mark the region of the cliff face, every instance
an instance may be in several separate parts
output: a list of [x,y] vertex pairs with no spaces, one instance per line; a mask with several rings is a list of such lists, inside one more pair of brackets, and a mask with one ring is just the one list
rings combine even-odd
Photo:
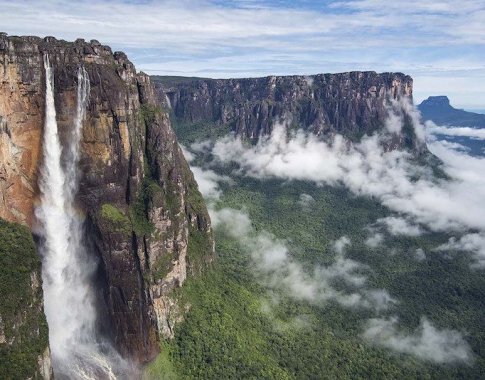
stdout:
[[9,37],[3,34],[0,38],[0,185],[1,192],[0,217],[35,228],[33,209],[38,196],[37,175],[40,163],[45,100],[45,78],[42,54],[48,54],[54,73],[55,100],[60,141],[65,142],[70,138],[76,107],[77,69],[84,65],[90,79],[89,105],[82,132],[80,169],[82,173],[77,200],[78,209],[86,215],[86,226],[93,252],[100,257],[99,284],[103,289],[113,341],[121,353],[140,362],[149,361],[159,351],[159,335],[171,336],[174,323],[182,313],[170,294],[173,289],[182,285],[187,275],[200,272],[212,259],[214,249],[209,217],[191,172],[179,148],[167,114],[157,103],[156,95],[147,75],[136,73],[134,66],[123,53],[112,53],[111,49],[95,41],[87,42],[80,40],[70,43],[52,38],[22,37]]
[[[388,116],[391,100],[398,100],[404,97],[412,97],[412,77],[399,73],[350,72],[337,74],[323,74],[312,76],[293,76],[219,80],[164,77],[153,77],[160,103],[171,106],[178,124],[182,125],[202,123],[209,123],[219,126],[226,126],[237,134],[245,138],[256,139],[261,135],[270,133],[274,124],[283,122],[293,128],[302,128],[320,136],[338,133],[356,141],[365,134],[371,134],[383,127]],[[390,142],[392,146],[405,145],[405,136],[397,136]]]

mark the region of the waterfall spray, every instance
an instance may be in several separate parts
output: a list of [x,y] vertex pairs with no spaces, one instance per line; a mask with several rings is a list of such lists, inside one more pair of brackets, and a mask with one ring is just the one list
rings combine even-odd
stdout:
[[92,282],[97,263],[93,256],[88,254],[84,245],[83,232],[84,221],[73,205],[79,182],[78,164],[80,155],[79,146],[83,120],[85,119],[90,89],[88,72],[82,67],[78,69],[77,109],[74,126],[64,153],[58,132],[54,99],[54,85],[53,70],[46,54],[44,59],[46,86],[45,120],[43,142],[43,165],[41,169],[39,184],[41,195],[40,205],[36,209],[36,215],[42,227],[43,284],[46,316],[49,326],[49,339],[56,378],[83,379],[117,379],[114,368],[126,367],[122,359],[110,345],[100,340],[96,333],[96,316],[95,299]]

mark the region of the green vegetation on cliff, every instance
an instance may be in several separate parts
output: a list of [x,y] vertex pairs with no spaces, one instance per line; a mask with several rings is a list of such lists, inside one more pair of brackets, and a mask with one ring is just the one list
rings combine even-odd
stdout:
[[140,108],[140,116],[141,120],[146,124],[144,125],[149,125],[153,124],[156,120],[157,114],[159,114],[162,112],[162,108],[160,106],[149,104],[142,104]]
[[38,359],[44,352],[48,346],[48,330],[46,321],[43,311],[43,299],[41,281],[41,264],[30,231],[26,227],[16,224],[10,223],[0,219],[0,293],[1,297],[0,308],[0,379],[40,378],[38,371]]
[[182,143],[188,144],[208,139],[214,138],[221,137],[227,134],[231,131],[232,126],[229,124],[223,125],[219,125],[215,123],[207,123],[203,122],[193,123],[188,123],[182,120],[178,120],[173,116],[173,128],[176,134],[185,133],[186,135],[184,138]]
[[131,230],[130,219],[124,214],[122,210],[111,204],[102,204],[100,215],[103,221],[107,223],[112,231],[125,234],[130,234]]
[[130,208],[130,218],[132,222],[134,231],[139,235],[149,235],[154,232],[155,229],[153,224],[149,220],[148,213],[154,202],[155,203],[159,203],[162,196],[162,190],[158,184],[153,180],[145,177],[142,184],[140,192]]

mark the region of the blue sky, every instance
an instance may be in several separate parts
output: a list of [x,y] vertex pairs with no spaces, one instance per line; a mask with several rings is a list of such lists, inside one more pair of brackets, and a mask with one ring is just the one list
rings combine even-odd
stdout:
[[415,100],[419,101],[430,95],[448,95],[455,106],[466,108],[485,108],[485,0],[399,1],[374,0],[300,1],[275,0],[267,1],[250,0],[176,1],[125,1],[119,0],[99,1],[87,0],[75,2],[53,0],[37,1],[0,1],[1,17],[0,30],[13,35],[51,35],[68,40],[79,38],[97,39],[117,50],[124,50],[139,69],[151,74],[184,75],[214,77],[237,77],[350,71],[354,70],[399,71],[412,75],[415,81]]

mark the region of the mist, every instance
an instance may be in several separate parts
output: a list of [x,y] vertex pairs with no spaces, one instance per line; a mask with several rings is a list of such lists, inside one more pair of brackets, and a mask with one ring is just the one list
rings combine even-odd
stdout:
[[470,348],[460,333],[446,329],[441,330],[433,326],[426,318],[422,318],[420,324],[415,331],[408,333],[401,331],[398,326],[398,320],[395,318],[383,319],[376,318],[368,320],[363,335],[364,339],[372,343],[389,348],[397,352],[409,354],[420,358],[426,360],[438,363],[470,362],[473,357]]
[[[386,151],[383,147],[384,136],[376,135],[364,137],[360,143],[351,143],[338,134],[329,141],[323,141],[316,136],[299,131],[288,137],[284,126],[276,125],[271,135],[262,139],[254,146],[248,146],[235,136],[227,136],[215,142],[211,152],[220,164],[236,163],[240,167],[234,174],[262,179],[269,178],[310,181],[318,185],[344,186],[356,195],[376,198],[385,206],[395,212],[395,216],[376,221],[394,235],[419,236],[427,231],[454,232],[458,239],[469,230],[485,231],[485,202],[485,158],[472,157],[452,149],[445,143],[433,141],[428,144],[428,149],[442,160],[441,169],[447,178],[436,177],[428,167],[417,164],[409,152],[397,150]],[[480,264],[483,256],[483,247],[468,245]],[[400,118],[391,117],[391,125]],[[424,128],[420,123],[416,130]],[[370,244],[376,243],[377,236]],[[415,118],[414,123],[420,122]]]
[[[346,308],[366,308],[378,312],[386,309],[396,301],[383,289],[375,289],[367,285],[367,275],[369,268],[365,265],[345,256],[346,248],[351,245],[350,239],[344,236],[333,243],[332,251],[336,254],[332,263],[327,266],[315,266],[312,271],[305,270],[303,264],[293,257],[290,249],[285,242],[266,231],[256,232],[248,214],[244,211],[228,208],[217,209],[211,208],[210,213],[214,227],[222,231],[238,241],[241,248],[247,251],[250,255],[254,264],[253,270],[257,278],[268,290],[285,295],[297,300],[302,300],[319,305],[332,301]],[[346,284],[345,290],[335,286],[342,282]]]
[[[396,316],[378,316],[392,314],[394,309],[399,306],[399,300],[394,298],[384,289],[374,288],[368,285],[367,276],[373,270],[366,265],[346,257],[346,251],[353,244],[346,235],[333,242],[331,249],[335,257],[328,266],[316,265],[310,271],[293,256],[286,242],[265,231],[256,231],[247,211],[230,208],[217,208],[216,201],[222,194],[218,182],[227,182],[227,177],[218,175],[214,171],[198,168],[194,172],[197,180],[208,181],[210,185],[201,187],[201,192],[209,202],[209,210],[214,228],[237,240],[241,249],[245,250],[250,256],[253,264],[252,271],[258,281],[267,289],[271,303],[262,298],[263,311],[271,315],[272,306],[278,303],[281,296],[321,306],[331,302],[352,311],[367,310],[377,316],[363,322],[361,338],[371,344],[387,348],[394,352],[408,354],[423,360],[439,363],[469,363],[473,361],[473,354],[467,342],[459,331],[437,328],[423,316],[420,325],[412,332],[401,330]],[[412,237],[422,232],[414,226],[408,226],[407,219],[392,218],[378,219],[377,224],[391,229],[404,226],[404,230],[394,231],[395,234],[404,234]],[[435,248],[441,250],[463,248],[463,244],[474,245],[475,239],[466,239],[462,242],[452,239],[448,244]],[[383,243],[384,236],[376,231],[365,243],[370,246],[375,247]],[[303,328],[308,327],[309,322],[299,317],[290,324],[293,328]],[[298,202],[305,207],[315,201],[310,195],[304,193]],[[421,248],[415,251],[415,260],[420,261],[426,259],[426,254]],[[275,328],[281,328],[279,323],[275,321]],[[345,284],[345,290],[336,284]],[[474,247],[466,246],[470,250]]]
[[480,140],[485,140],[485,129],[474,128],[468,127],[456,127],[438,126],[431,122],[427,122],[426,124],[428,132],[434,134],[439,134],[448,136],[469,137],[474,138]]

